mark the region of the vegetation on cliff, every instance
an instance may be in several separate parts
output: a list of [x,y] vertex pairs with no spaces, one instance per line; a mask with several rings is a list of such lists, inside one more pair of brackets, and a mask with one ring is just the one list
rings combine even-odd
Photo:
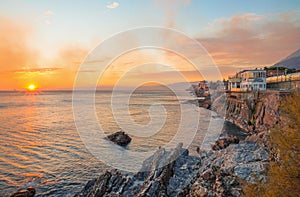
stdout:
[[300,191],[300,167],[299,163],[300,159],[300,142],[299,138],[300,124],[300,91],[293,93],[282,101],[280,105],[281,119],[280,123],[273,129],[271,129],[271,142],[276,150],[278,157],[273,159],[275,160],[271,162],[268,174],[268,179],[267,183],[263,184],[246,184],[244,191],[246,196],[295,196],[299,195]]

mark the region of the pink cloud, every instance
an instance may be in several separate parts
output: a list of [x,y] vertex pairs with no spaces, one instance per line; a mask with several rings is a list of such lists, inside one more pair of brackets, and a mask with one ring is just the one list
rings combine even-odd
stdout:
[[110,9],[113,9],[118,7],[119,5],[119,3],[118,2],[114,2],[112,3],[107,5],[106,7]]
[[298,14],[286,14],[266,15],[262,16],[253,14],[247,14],[237,15],[230,18],[224,18],[214,21],[207,29],[211,33],[208,35],[199,37],[198,41],[206,47],[216,62],[221,67],[225,65],[227,69],[246,68],[257,66],[268,66],[273,64],[295,50],[299,48],[300,38],[300,15],[298,10]]

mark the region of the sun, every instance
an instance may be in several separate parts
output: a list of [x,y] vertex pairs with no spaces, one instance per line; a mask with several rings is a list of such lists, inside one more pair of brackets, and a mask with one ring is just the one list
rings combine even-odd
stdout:
[[27,90],[30,91],[35,91],[37,87],[35,86],[37,85],[31,84],[27,86]]

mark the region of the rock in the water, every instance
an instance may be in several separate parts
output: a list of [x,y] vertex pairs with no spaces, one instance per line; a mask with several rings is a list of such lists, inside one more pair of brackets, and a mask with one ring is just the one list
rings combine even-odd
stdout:
[[216,144],[212,146],[212,149],[216,151],[219,150],[223,149],[227,147],[231,144],[237,144],[239,143],[239,139],[235,136],[232,136],[228,137],[219,139],[214,143]]
[[34,196],[36,192],[36,190],[34,188],[30,187],[29,186],[26,190],[22,190],[15,193],[10,196],[11,197],[34,197]]
[[109,140],[121,146],[125,146],[129,144],[131,141],[131,137],[129,135],[122,131],[118,131],[120,132],[117,132],[106,137],[109,139]]

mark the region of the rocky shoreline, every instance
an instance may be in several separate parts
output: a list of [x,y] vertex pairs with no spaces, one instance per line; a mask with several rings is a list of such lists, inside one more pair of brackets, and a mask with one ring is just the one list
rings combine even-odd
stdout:
[[[268,163],[277,156],[272,153],[269,141],[269,128],[277,122],[268,122],[275,119],[279,121],[278,108],[278,103],[274,106],[270,100],[270,96],[278,102],[278,97],[271,95],[255,102],[251,109],[238,105],[230,100],[225,103],[226,111],[226,118],[236,120],[236,116],[241,115],[238,121],[243,123],[238,125],[251,134],[245,138],[239,138],[235,136],[224,135],[216,141],[213,149],[209,151],[198,150],[199,156],[190,156],[188,150],[182,148],[182,143],[172,150],[166,150],[161,148],[152,156],[145,161],[141,171],[135,174],[131,173],[123,173],[118,170],[107,171],[94,180],[89,181],[81,192],[76,195],[76,197],[91,196],[240,196],[243,192],[242,185],[246,182],[257,183],[267,181],[266,173],[268,168]],[[222,108],[214,104],[213,110],[218,111]],[[245,123],[247,118],[253,121]],[[245,117],[241,114],[248,114]],[[235,110],[232,110],[233,106],[235,106]]]
[[[95,196],[240,196],[242,193],[242,181],[250,182],[265,181],[268,162],[271,158],[267,148],[258,144],[257,139],[253,140],[246,139],[238,144],[230,144],[228,147],[218,151],[199,152],[199,157],[194,156],[190,156],[188,150],[182,148],[182,144],[179,144],[175,149],[168,151],[161,148],[151,157],[145,161],[141,172],[134,174],[130,173],[124,174],[118,170],[108,171],[101,175],[97,178],[88,182],[84,188],[76,197]],[[162,167],[157,168],[163,164],[167,164]]]

